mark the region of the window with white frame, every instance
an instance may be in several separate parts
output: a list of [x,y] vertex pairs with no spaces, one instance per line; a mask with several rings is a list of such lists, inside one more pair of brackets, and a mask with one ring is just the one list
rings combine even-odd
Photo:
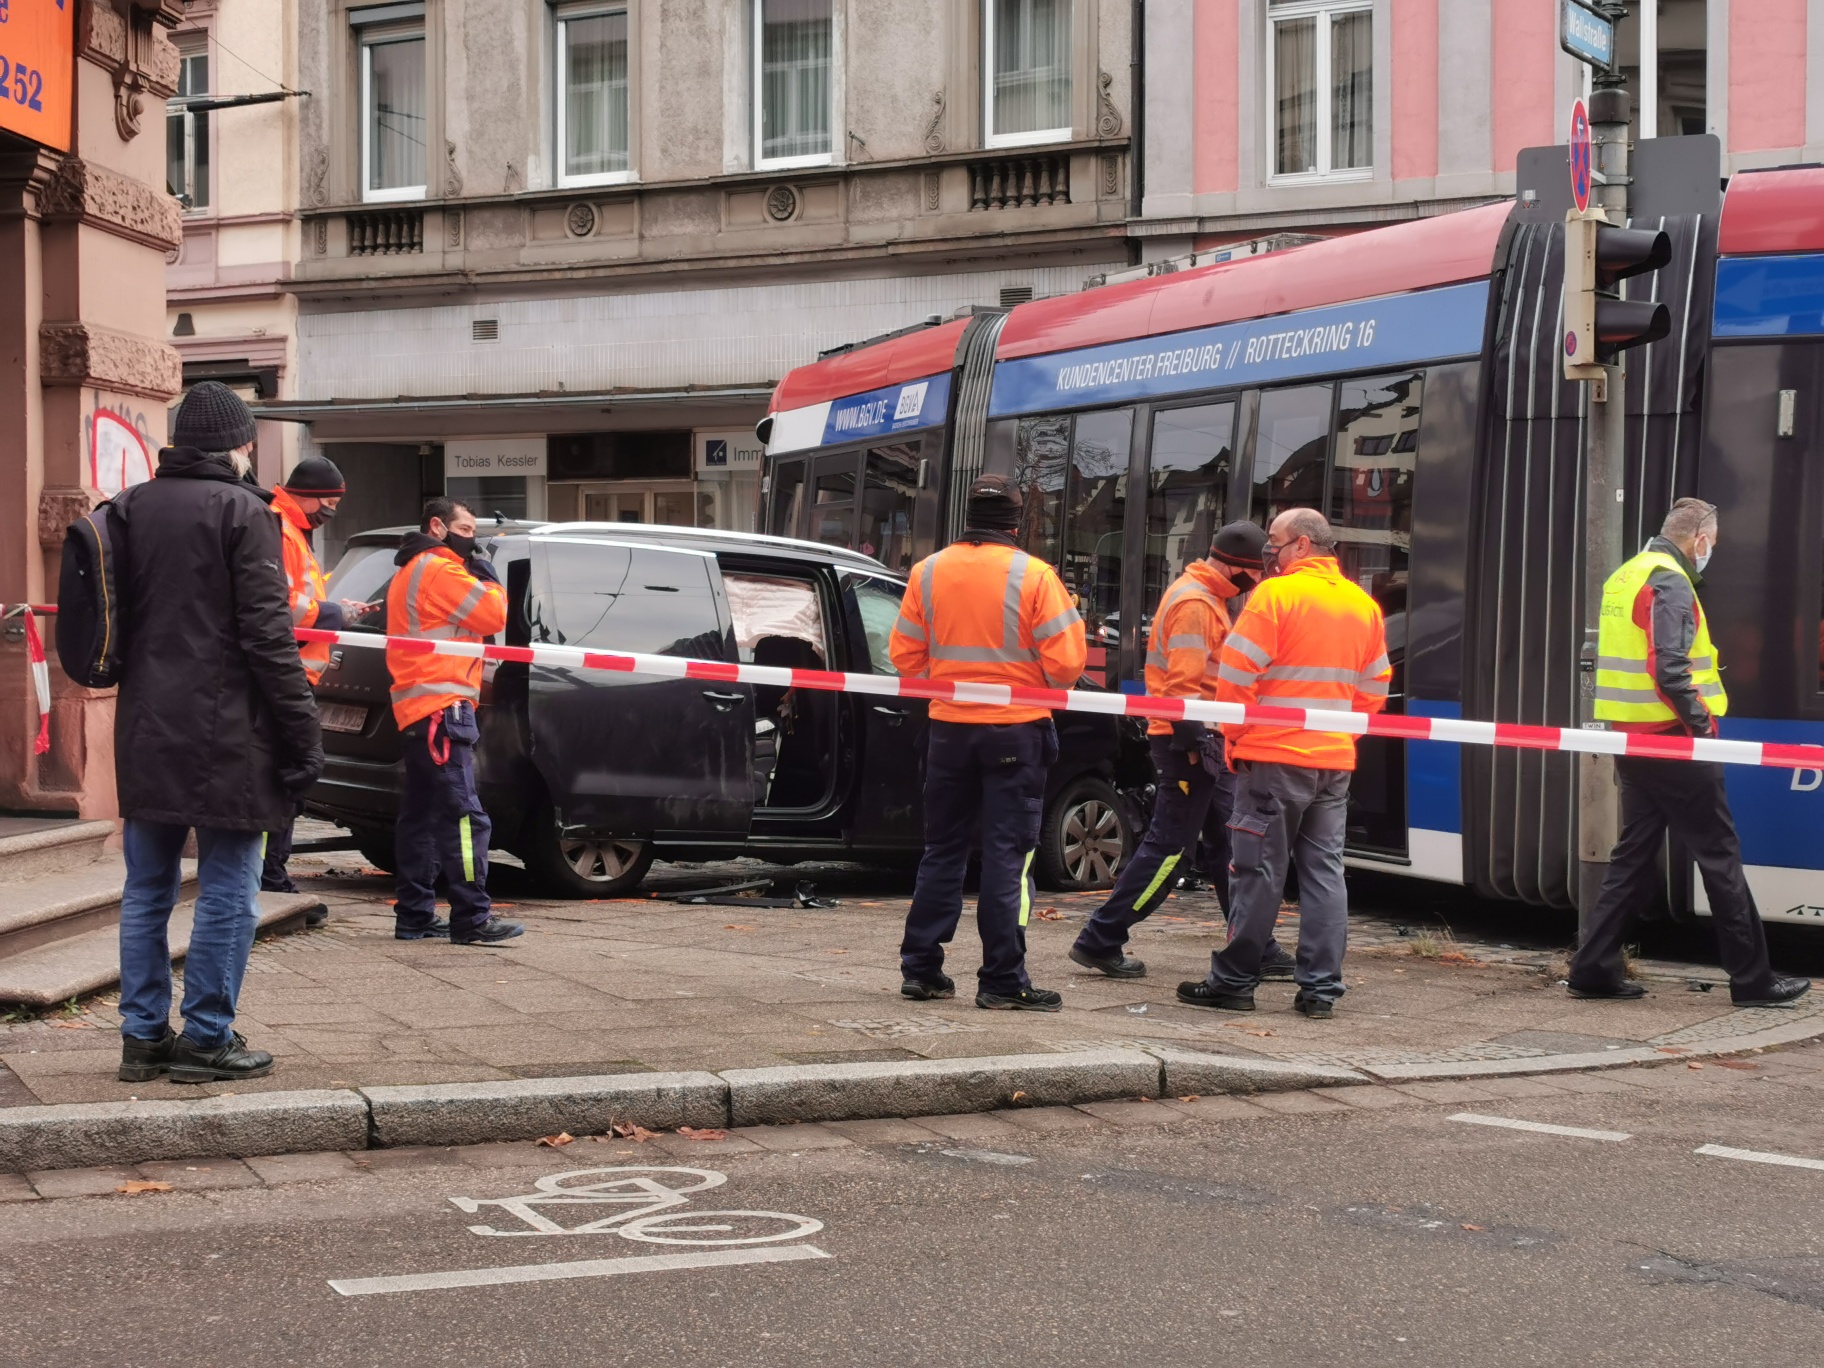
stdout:
[[1072,0],[984,0],[984,143],[991,148],[1068,140],[1072,131],[1071,100],[1071,46]]
[[188,100],[209,94],[207,35],[197,34],[178,38],[179,76],[176,92],[167,107],[167,188],[187,213],[207,208],[210,202],[210,113],[188,111]]
[[357,26],[359,70],[360,180],[363,201],[378,202],[422,199],[427,187],[427,92],[426,45],[422,5],[406,4],[351,11],[351,22]]
[[1364,179],[1373,173],[1373,45],[1371,5],[1359,0],[1271,0],[1268,93],[1272,134],[1271,174],[1273,180]]
[[629,20],[627,10],[575,4],[556,11],[557,137],[560,183],[568,185],[605,183],[629,178]]
[[754,78],[757,166],[764,168],[828,163],[831,154],[832,0],[754,0]]

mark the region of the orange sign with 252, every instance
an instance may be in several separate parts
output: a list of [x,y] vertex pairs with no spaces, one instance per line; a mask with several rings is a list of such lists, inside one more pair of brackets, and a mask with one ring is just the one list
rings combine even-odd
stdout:
[[0,127],[59,151],[69,149],[73,106],[73,45],[75,0],[0,0]]

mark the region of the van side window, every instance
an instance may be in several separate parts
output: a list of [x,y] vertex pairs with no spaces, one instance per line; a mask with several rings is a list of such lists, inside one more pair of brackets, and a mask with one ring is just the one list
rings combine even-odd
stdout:
[[859,619],[867,658],[865,662],[868,672],[883,675],[898,675],[890,655],[890,636],[899,613],[904,591],[899,584],[875,578],[845,574],[843,581],[845,599]]
[[534,543],[534,574],[526,609],[531,641],[630,653],[659,654],[719,660],[724,658],[724,636],[716,606],[709,560],[700,556],[661,550],[540,540]]

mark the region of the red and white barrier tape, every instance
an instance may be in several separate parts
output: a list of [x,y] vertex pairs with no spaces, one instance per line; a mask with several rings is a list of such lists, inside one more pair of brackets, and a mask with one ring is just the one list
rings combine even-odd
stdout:
[[28,656],[39,712],[39,726],[33,748],[35,754],[43,754],[49,750],[49,724],[51,704],[51,694],[48,662],[32,606],[25,606],[22,616]]
[[923,679],[725,663],[656,655],[615,653],[560,646],[521,647],[389,637],[374,634],[297,629],[298,640],[369,649],[393,647],[410,652],[654,676],[1000,706],[1015,705],[1173,721],[1183,719],[1219,723],[1251,723],[1308,730],[1536,750],[1714,762],[1750,766],[1824,770],[1824,746],[1707,739],[1421,717],[1243,705],[1112,693],[1033,689],[978,683],[951,684]]

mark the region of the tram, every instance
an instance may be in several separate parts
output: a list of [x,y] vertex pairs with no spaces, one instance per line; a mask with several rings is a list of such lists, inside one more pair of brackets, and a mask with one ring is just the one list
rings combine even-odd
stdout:
[[[759,429],[767,448],[762,530],[847,546],[902,570],[960,533],[965,489],[980,471],[1013,475],[1027,492],[1022,544],[1058,567],[1089,625],[1093,685],[1141,693],[1146,619],[1164,587],[1228,519],[1266,521],[1289,505],[1321,506],[1338,529],[1342,567],[1383,605],[1395,671],[1392,711],[1554,726],[1577,726],[1583,524],[1583,389],[1561,378],[1562,227],[1504,202],[1252,257],[934,322],[830,354],[785,376]],[[1673,498],[1694,493],[1720,508],[1720,545],[1701,589],[1732,697],[1724,737],[1824,743],[1824,167],[1740,173],[1729,184],[1720,216],[1666,217],[1672,262],[1628,287],[1669,307],[1671,334],[1627,354],[1626,535],[1642,545]],[[1348,860],[1356,866],[1469,886],[1486,896],[1569,908],[1577,886],[1577,797],[1572,755],[1367,738],[1350,806]],[[1824,922],[1824,773],[1731,767],[1728,782],[1752,888],[1769,921]],[[1689,859],[1667,856],[1667,905],[1677,916],[1706,911]]]

